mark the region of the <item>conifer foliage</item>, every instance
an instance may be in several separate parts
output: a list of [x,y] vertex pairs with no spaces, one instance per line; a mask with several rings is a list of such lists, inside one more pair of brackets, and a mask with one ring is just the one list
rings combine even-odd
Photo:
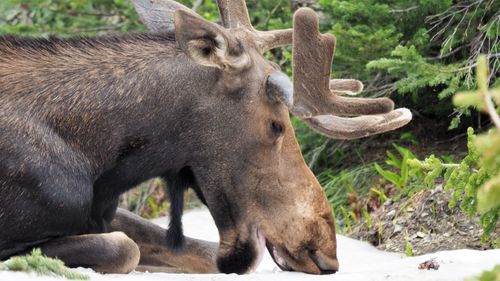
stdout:
[[478,58],[477,77],[478,90],[456,94],[453,101],[457,106],[466,107],[472,106],[489,114],[496,127],[488,132],[479,136],[475,136],[473,128],[468,128],[468,155],[458,164],[446,164],[433,154],[422,162],[414,159],[408,161],[411,168],[424,170],[427,174],[425,181],[431,183],[442,174],[446,182],[445,189],[453,191],[453,195],[448,207],[452,208],[460,202],[460,208],[470,217],[477,212],[481,213],[481,223],[484,229],[483,240],[484,243],[495,229],[500,215],[500,145],[500,120],[497,107],[494,106],[500,104],[500,89],[488,90],[488,66],[486,57],[482,56]]

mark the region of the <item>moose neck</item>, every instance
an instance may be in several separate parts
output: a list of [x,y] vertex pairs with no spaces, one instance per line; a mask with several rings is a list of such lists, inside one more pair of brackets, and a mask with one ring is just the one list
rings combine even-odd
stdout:
[[[0,77],[4,77],[0,82],[0,110],[6,114],[22,113],[45,124],[67,142],[76,147],[92,164],[96,178],[130,153],[145,146],[164,145],[165,155],[175,155],[180,159],[165,159],[165,168],[170,163],[182,163],[184,153],[177,147],[179,135],[185,130],[200,91],[198,85],[203,85],[204,93],[209,92],[214,83],[214,70],[195,65],[179,50],[171,34],[137,34],[120,37],[107,37],[88,39],[34,39],[0,38]],[[21,86],[10,81],[26,81]],[[152,176],[156,176],[157,171],[151,171]]]

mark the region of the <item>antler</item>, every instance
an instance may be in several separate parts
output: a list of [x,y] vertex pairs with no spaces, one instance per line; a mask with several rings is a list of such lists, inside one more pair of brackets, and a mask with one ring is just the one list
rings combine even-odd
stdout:
[[[258,50],[262,53],[266,51],[280,46],[292,44],[292,37],[293,33],[292,29],[265,31],[261,31],[255,30],[250,21],[248,11],[246,5],[245,0],[217,0],[222,23],[225,28],[233,29],[237,32],[242,32],[244,36],[250,37],[249,42],[254,42]],[[156,32],[175,31],[174,20],[175,11],[180,10],[187,12],[193,15],[199,16],[194,11],[183,5],[171,0],[133,0],[134,5],[143,23],[147,26],[150,31]]]
[[147,27],[149,31],[156,32],[171,32],[175,31],[174,18],[175,11],[182,10],[191,14],[198,16],[194,11],[183,5],[174,1],[166,0],[134,0],[132,1],[139,16],[141,20]]
[[[293,51],[294,75],[294,105],[291,110],[293,114],[302,119],[314,129],[330,137],[340,139],[352,139],[393,130],[407,124],[412,118],[410,111],[404,108],[393,110],[394,104],[389,98],[357,98],[343,97],[336,94],[343,93],[352,94],[362,90],[362,84],[356,80],[330,79],[331,66],[336,42],[334,36],[319,34],[319,18],[314,11],[308,8],[301,8],[294,15]],[[339,116],[360,116],[352,118],[338,117]]]
[[[294,93],[288,104],[292,113],[306,122],[314,129],[332,138],[345,139],[352,139],[393,130],[407,124],[412,118],[410,111],[404,108],[393,110],[394,103],[388,98],[377,99],[344,97],[340,96],[346,94],[351,95],[360,92],[363,87],[359,81],[350,79],[336,79],[330,80],[330,72],[335,46],[335,36],[320,34],[318,25],[319,21],[315,12],[307,8],[301,8],[294,14],[294,29],[280,30],[262,32],[254,29],[250,21],[247,8],[244,0],[217,0],[223,26],[240,35],[248,38],[247,42],[254,42],[258,50],[263,53],[267,50],[283,45],[291,44],[293,39],[294,85]],[[175,31],[174,14],[178,9],[199,17],[194,11],[174,1],[168,0],[132,0],[142,20],[151,32]],[[337,117],[339,116],[359,116],[353,118]]]
[[222,23],[224,27],[232,29],[243,29],[251,37],[256,44],[260,52],[263,53],[266,51],[280,46],[292,44],[292,40],[293,30],[291,29],[267,31],[261,31],[255,30],[250,21],[250,20],[245,0],[217,0]]

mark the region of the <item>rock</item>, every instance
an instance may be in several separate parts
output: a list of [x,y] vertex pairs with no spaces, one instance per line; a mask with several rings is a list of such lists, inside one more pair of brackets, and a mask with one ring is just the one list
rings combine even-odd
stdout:
[[386,214],[387,219],[392,220],[394,218],[396,211],[397,210],[392,209],[394,210],[392,210]]
[[437,262],[435,258],[432,259],[427,261],[420,263],[418,268],[421,270],[429,270],[433,269],[434,270],[438,270],[440,266],[438,262]]
[[417,232],[416,235],[417,237],[422,238],[426,237],[428,235],[422,232]]
[[430,214],[426,212],[423,212],[421,215],[422,218],[424,218],[428,216]]
[[394,224],[394,234],[396,234],[402,231],[403,227],[402,226],[398,224]]

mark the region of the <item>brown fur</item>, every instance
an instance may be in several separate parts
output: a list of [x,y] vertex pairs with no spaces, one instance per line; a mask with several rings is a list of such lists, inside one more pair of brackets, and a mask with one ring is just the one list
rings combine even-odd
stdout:
[[[152,176],[172,177],[185,168],[192,171],[196,184],[212,213],[222,235],[217,257],[218,269],[224,272],[244,273],[252,267],[257,253],[256,231],[260,230],[275,247],[285,249],[308,263],[289,265],[295,270],[316,273],[322,272],[310,258],[304,245],[316,245],[318,232],[307,232],[317,221],[315,208],[319,207],[329,214],[328,206],[319,185],[303,161],[290,124],[287,108],[266,94],[266,76],[277,71],[275,65],[264,60],[251,42],[239,41],[228,32],[186,15],[178,20],[179,27],[184,24],[191,29],[199,27],[199,38],[190,33],[176,32],[178,42],[220,37],[225,39],[216,44],[209,40],[205,41],[213,56],[209,59],[193,53],[202,52],[204,47],[192,49],[171,40],[172,35],[128,35],[124,37],[67,39],[33,39],[3,38],[1,43],[0,124],[4,133],[0,136],[0,164],[6,173],[0,175],[0,185],[5,196],[1,198],[0,223],[9,226],[9,231],[0,235],[0,255],[5,257],[41,244],[50,253],[52,237],[74,237],[84,245],[89,245],[87,233],[110,231],[117,195]],[[295,221],[293,213],[297,202],[309,202],[307,221]],[[329,256],[335,255],[333,222],[325,224],[323,232],[332,233],[324,242]],[[192,258],[178,259],[173,255],[166,261],[176,267],[191,270],[187,264],[204,259],[196,255]],[[271,209],[283,215],[275,218],[290,221],[287,226],[268,219],[266,213]],[[154,247],[141,245],[145,256],[154,257]],[[312,188],[315,196],[301,197],[301,188]],[[243,55],[250,57],[247,64],[238,64],[237,59]],[[22,224],[15,226],[8,218],[17,217]],[[305,173],[309,176],[290,181],[296,175]],[[210,67],[224,61],[229,67]],[[149,258],[146,266],[156,266],[151,261],[157,258]],[[31,242],[24,244],[13,243],[18,239]],[[92,265],[98,270],[107,264]],[[283,130],[276,130],[275,123]],[[225,45],[229,42],[241,43]]]
[[90,234],[75,236],[67,236],[54,239],[49,242],[42,245],[41,249],[44,254],[50,257],[56,257],[64,261],[67,266],[84,266],[91,267],[98,272],[103,273],[128,273],[135,269],[139,263],[140,256],[141,254],[139,248],[135,242],[122,232],[112,232],[101,234]]
[[173,251],[168,247],[164,245],[165,237],[166,233],[164,229],[136,215],[122,209],[119,209],[111,225],[113,230],[124,230],[129,237],[139,245],[141,256],[139,266],[136,270],[142,271],[159,272],[207,273],[217,273],[216,261],[218,245],[217,243],[203,241],[186,237],[186,245],[179,251]]
[[[0,232],[0,260],[41,245],[44,252],[61,257],[73,266],[84,265],[105,272],[128,272],[136,265],[140,248],[142,268],[160,268],[168,271],[246,273],[254,266],[259,252],[259,237],[265,237],[267,247],[281,268],[316,274],[338,271],[334,222],[327,200],[318,182],[303,160],[291,123],[288,106],[292,105],[291,81],[284,79],[268,79],[280,76],[278,67],[261,56],[264,50],[290,41],[291,30],[264,33],[253,30],[249,23],[243,1],[219,1],[225,28],[205,21],[179,4],[166,0],[156,2],[135,0],[141,17],[153,31],[159,10],[175,18],[159,22],[160,26],[172,27],[166,33],[140,34],[112,37],[64,39],[29,39],[0,37],[0,194],[0,224],[5,231]],[[220,241],[216,252],[213,244],[187,238],[183,249],[173,253],[166,243],[166,232],[141,220],[120,212],[116,215],[119,195],[142,181],[159,176],[170,182],[182,182],[177,192],[182,193],[187,184],[194,189],[210,210],[220,234]],[[362,134],[380,132],[380,126],[373,131],[360,126],[355,118],[349,121],[328,115],[305,120],[313,127],[330,135],[358,136],[356,129],[363,128]],[[294,19],[305,24],[294,39],[294,54],[303,59],[303,43],[299,38],[308,32],[317,37],[317,22],[307,15]],[[358,113],[378,113],[387,111],[387,106],[379,107],[345,100]],[[313,49],[312,64],[329,73],[328,65],[316,65],[324,56]],[[295,101],[305,97],[300,91],[320,91],[309,80],[307,89],[295,89],[299,94]],[[336,105],[339,114],[351,114],[349,106]],[[122,234],[104,234],[111,231],[124,231],[134,242]],[[314,94],[304,104],[321,101]],[[332,44],[306,46],[333,49]],[[394,124],[376,121],[386,130]],[[175,223],[180,231],[180,213],[176,213]],[[329,80],[319,83],[329,92]],[[341,128],[338,132],[332,124]]]

